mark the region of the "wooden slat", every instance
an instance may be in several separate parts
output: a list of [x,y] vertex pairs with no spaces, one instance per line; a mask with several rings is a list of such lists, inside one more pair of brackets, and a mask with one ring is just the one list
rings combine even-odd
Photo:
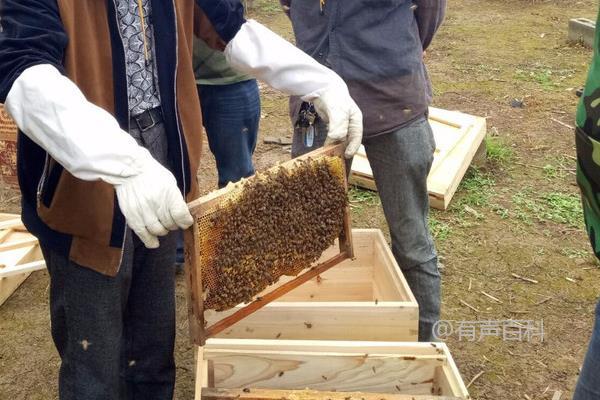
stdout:
[[0,243],[0,252],[3,252],[15,249],[24,248],[29,247],[38,243],[37,238],[36,238],[32,236],[26,238],[18,240],[12,242],[8,242]]
[[22,274],[29,273],[36,271],[46,269],[46,264],[44,260],[35,261],[26,263],[14,266],[5,266],[0,275],[3,277],[9,277]]
[[320,354],[316,353],[292,354],[281,352],[251,354],[247,351],[242,354],[234,352],[220,352],[206,351],[205,357],[213,362],[215,374],[215,386],[225,388],[235,388],[252,387],[268,389],[306,389],[332,391],[358,391],[390,393],[423,394],[431,393],[436,369],[439,365],[437,360],[409,360],[389,355],[370,355],[366,357],[362,355]]
[[389,394],[383,393],[347,392],[331,392],[304,390],[286,390],[244,389],[225,389],[205,388],[202,396],[202,400],[233,400],[237,399],[244,400],[459,400],[455,397],[422,395]]
[[21,228],[25,229],[24,228],[22,221],[20,217],[16,217],[18,218],[15,218],[0,222],[0,230],[10,229]]
[[407,302],[342,302],[278,302],[268,305],[258,312],[240,321],[222,332],[218,337],[242,339],[283,339],[306,340],[342,340],[387,341],[395,340],[408,341],[416,341],[418,332],[418,308],[415,304]]
[[410,354],[429,355],[442,354],[448,356],[449,351],[445,343],[402,342],[360,341],[340,341],[304,340],[258,340],[236,339],[226,339],[212,338],[207,341],[206,346],[206,351],[216,351],[222,349],[241,352],[245,351],[286,352],[301,352],[340,353],[355,355],[376,354]]

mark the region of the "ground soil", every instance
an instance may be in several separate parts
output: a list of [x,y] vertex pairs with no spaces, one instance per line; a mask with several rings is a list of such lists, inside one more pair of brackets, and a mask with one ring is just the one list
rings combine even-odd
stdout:
[[[432,222],[443,267],[443,319],[457,321],[518,319],[544,322],[545,338],[544,343],[487,338],[473,342],[454,334],[446,339],[466,383],[478,377],[468,388],[475,399],[551,399],[557,390],[562,392],[562,399],[570,399],[591,331],[595,304],[600,292],[600,270],[589,249],[575,202],[568,203],[565,210],[550,198],[559,193],[561,199],[573,200],[577,195],[574,173],[573,117],[577,101],[574,91],[583,84],[591,50],[565,41],[569,18],[595,16],[597,4],[590,0],[451,0],[445,24],[425,56],[435,88],[435,105],[487,117],[488,134],[497,145],[479,171],[471,171],[448,211],[432,213]],[[48,312],[48,275],[37,271],[0,309],[0,399],[56,399],[59,360],[51,341]],[[263,87],[263,106],[259,144],[255,155],[257,168],[262,169],[289,157],[289,147],[261,143],[265,136],[290,136],[286,96]],[[178,323],[176,400],[193,398],[194,352],[188,338],[183,278],[177,279]],[[354,193],[353,226],[385,228],[385,221],[376,197]],[[256,1],[252,12],[254,16],[291,40],[291,28],[273,0]],[[205,193],[216,186],[214,162],[206,148],[199,177]],[[14,210],[14,198],[5,195],[6,209]],[[537,285],[512,277],[513,273],[536,280]],[[522,109],[510,105],[523,102]],[[482,291],[499,300],[486,297]]]

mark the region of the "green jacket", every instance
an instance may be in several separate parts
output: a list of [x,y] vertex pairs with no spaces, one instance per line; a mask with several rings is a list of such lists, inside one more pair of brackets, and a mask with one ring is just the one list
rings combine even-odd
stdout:
[[[586,229],[596,256],[600,258],[600,29],[596,29],[593,58],[589,70],[586,85],[578,107],[576,123],[577,175],[577,181],[581,191]],[[600,27],[600,13],[595,26]]]
[[193,66],[197,85],[226,85],[253,79],[249,76],[239,73],[229,66],[223,53],[217,50],[212,49],[201,39],[195,38],[194,42],[193,57]]

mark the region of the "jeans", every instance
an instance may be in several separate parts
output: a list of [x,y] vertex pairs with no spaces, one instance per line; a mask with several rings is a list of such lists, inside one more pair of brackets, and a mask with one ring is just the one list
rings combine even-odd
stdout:
[[[427,179],[433,160],[435,143],[432,130],[426,118],[423,117],[404,127],[390,133],[366,139],[365,144],[366,154],[371,166],[390,233],[393,253],[419,305],[419,341],[434,341],[433,328],[440,315],[440,277],[437,265],[437,253],[428,226],[429,201],[427,187]],[[292,155],[297,156],[323,145],[326,137],[326,128],[318,125],[314,148],[305,148],[302,140],[297,133],[293,141]]]
[[[198,89],[201,102],[203,121],[208,139],[210,149],[215,158],[218,174],[218,184],[219,188],[226,186],[230,182],[236,182],[241,179],[253,175],[255,171],[253,166],[252,157],[256,146],[260,117],[260,98],[258,86],[256,80],[250,80],[228,85],[199,85]],[[183,250],[183,234],[179,234],[177,250],[177,263],[182,265],[184,261]]]
[[580,375],[576,388],[573,400],[596,400],[600,399],[600,312],[600,301],[596,308],[595,324],[593,330],[587,354]]
[[[174,265],[176,234],[172,233],[160,239],[160,248],[148,250],[132,231],[126,230],[123,259],[118,274],[114,277],[106,276],[71,262],[68,258],[41,244],[50,277],[50,307],[52,336],[61,359],[59,375],[59,399],[64,400],[172,400],[175,380],[174,344],[175,336],[175,276]],[[166,140],[163,125],[160,124],[143,133],[132,129],[132,134],[140,144],[148,148],[153,156],[164,165],[167,157]]]
[[256,80],[249,80],[229,85],[199,85],[198,89],[201,102],[203,121],[211,152],[215,156],[218,173],[218,184],[221,188],[230,182],[234,182],[254,174],[252,156],[256,146],[260,115],[260,100],[258,86]]

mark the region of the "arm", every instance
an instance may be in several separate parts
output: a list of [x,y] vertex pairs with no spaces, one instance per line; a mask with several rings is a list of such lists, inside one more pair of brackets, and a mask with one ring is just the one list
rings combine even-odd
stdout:
[[429,46],[438,29],[441,25],[444,18],[446,6],[446,0],[415,0],[416,7],[415,14],[421,39],[423,50],[426,50]]
[[[129,225],[149,247],[158,247],[156,236],[191,222],[191,217],[177,188],[174,177],[154,160],[146,149],[139,146],[131,136],[120,128],[116,120],[109,113],[89,102],[74,83],[63,75],[62,56],[68,40],[62,26],[55,0],[3,0],[0,41],[0,99],[5,101],[6,109],[22,131],[74,176],[84,180],[102,180],[115,186],[121,209]],[[149,175],[154,175],[153,185],[148,185]]]
[[230,65],[239,71],[257,78],[290,95],[300,96],[303,100],[313,102],[317,111],[328,124],[328,136],[329,140],[346,142],[346,156],[351,158],[358,149],[362,140],[362,114],[350,96],[346,84],[335,72],[325,67],[297,48],[256,21],[246,21],[243,17],[243,8],[240,0],[196,0],[196,4],[201,8],[226,44],[225,55]]

